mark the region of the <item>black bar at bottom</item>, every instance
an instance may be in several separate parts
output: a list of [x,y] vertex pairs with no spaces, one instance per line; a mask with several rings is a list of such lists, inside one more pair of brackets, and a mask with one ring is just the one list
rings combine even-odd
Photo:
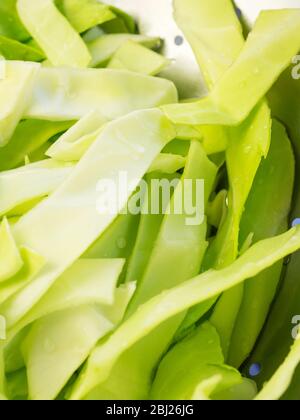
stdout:
[[183,417],[199,417],[201,413],[202,409],[201,405],[204,401],[97,401],[97,412],[107,418],[118,416],[133,419],[138,419],[158,417],[172,418],[177,417],[185,418]]

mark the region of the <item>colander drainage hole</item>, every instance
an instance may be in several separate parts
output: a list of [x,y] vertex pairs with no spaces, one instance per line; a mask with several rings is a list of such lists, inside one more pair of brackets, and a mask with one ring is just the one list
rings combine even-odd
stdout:
[[262,369],[260,364],[259,363],[255,363],[251,365],[249,369],[249,374],[251,377],[255,377],[259,375],[260,374]]

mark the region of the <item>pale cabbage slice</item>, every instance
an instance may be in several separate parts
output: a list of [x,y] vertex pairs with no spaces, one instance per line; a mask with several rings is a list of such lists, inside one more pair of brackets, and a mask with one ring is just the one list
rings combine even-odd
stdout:
[[6,281],[0,284],[0,305],[16,293],[30,282],[34,277],[42,268],[45,264],[44,258],[35,252],[31,249],[24,247],[20,247],[20,253],[23,263],[23,264],[20,270]]
[[77,120],[85,116],[92,110],[97,111],[107,120],[111,120],[137,110],[146,109],[165,104],[177,102],[177,92],[173,83],[165,79],[161,79],[129,72],[109,69],[89,69],[85,70],[60,68],[40,68],[35,82],[30,104],[25,114],[29,118],[33,118],[58,121]]
[[[92,110],[90,113],[81,119],[63,135],[47,150],[46,155],[56,160],[66,162],[72,162],[79,161],[95,141],[100,134],[104,127],[104,125],[107,121],[96,112]],[[156,171],[171,174],[183,168],[187,160],[181,156],[168,153],[160,153],[153,162],[147,173]]]
[[148,173],[157,172],[159,172],[167,174],[172,174],[185,167],[186,162],[186,158],[179,155],[172,154],[168,153],[162,153],[157,156],[157,157],[153,162],[150,167],[148,171]]
[[4,355],[3,350],[3,346],[1,340],[0,343],[0,400],[2,400],[6,399],[5,392],[6,394],[5,374]]
[[64,182],[74,169],[74,165],[66,164],[50,159],[35,163],[29,164],[17,169],[1,172],[0,173],[0,192],[1,196],[0,207],[0,217],[19,206],[34,199],[45,197],[51,193]]
[[[222,224],[219,229],[216,238],[212,243],[206,256],[204,267],[205,269],[214,268],[222,268],[231,263],[235,260],[238,254],[239,246],[239,228],[242,215],[258,169],[262,158],[267,156],[270,147],[272,122],[269,108],[264,100],[253,112],[242,125],[233,129],[229,130],[229,144],[226,153],[226,160],[229,182],[228,203],[228,210]],[[242,284],[225,293],[221,296],[216,305],[210,319],[220,335],[223,351],[226,359],[228,354],[231,338],[238,313],[243,299],[244,285]]]
[[33,85],[37,72],[39,68],[39,64],[27,62],[11,61],[5,61],[1,60],[1,67],[4,68],[0,82],[0,148],[8,142],[16,127],[23,115],[30,101],[32,92]]
[[163,56],[139,44],[129,40],[125,43],[116,51],[108,65],[107,68],[118,69],[123,69],[139,73],[148,75],[153,76],[157,75],[170,65],[171,61],[167,59]]
[[100,310],[95,306],[84,306],[69,309],[51,315],[36,322],[33,326],[23,345],[23,352],[27,370],[27,374],[29,385],[29,395],[30,399],[39,400],[50,400],[55,398],[67,382],[72,375],[80,366],[88,356],[90,351],[100,338],[110,331],[114,325],[102,315]]
[[76,161],[80,159],[89,147],[96,139],[100,133],[99,129],[108,121],[95,111],[92,111],[81,119],[64,134],[48,149],[46,153],[48,156],[61,161]]
[[108,319],[115,324],[117,324],[122,321],[126,311],[127,307],[135,292],[136,288],[136,282],[130,282],[126,284],[122,284],[116,289],[115,294],[115,299],[112,305],[102,305],[101,308],[102,312],[105,316]]
[[90,52],[92,56],[92,60],[91,64],[94,68],[102,64],[102,65],[108,62],[119,48],[128,41],[132,41],[140,44],[148,48],[154,49],[159,47],[161,45],[161,41],[159,38],[143,36],[144,35],[128,34],[104,34],[94,40],[87,43]]
[[281,74],[289,65],[292,59],[297,53],[300,47],[300,35],[299,31],[300,9],[275,10],[263,11],[258,18],[252,31],[249,35],[245,44],[238,58],[220,79],[213,89],[208,97],[191,103],[170,105],[163,108],[172,121],[183,124],[205,124],[236,125],[243,121],[268,91]]
[[222,76],[225,71],[231,66],[241,51],[244,41],[241,24],[237,18],[231,1],[225,0],[212,0],[208,1],[190,0],[174,0],[174,11],[175,19],[179,26],[183,31],[192,48],[208,87],[212,88],[215,84]]
[[17,6],[18,12],[21,19],[26,28],[45,53],[47,57],[54,66],[67,66],[83,68],[88,67],[91,57],[85,44],[78,34],[68,21],[59,11],[56,7],[54,0],[17,0]]
[[13,236],[11,230],[10,226],[6,219],[4,218],[1,224],[0,229],[0,284],[16,274],[23,266],[23,261],[21,257],[20,253]]
[[3,80],[5,78],[6,72],[6,63],[5,56],[4,58],[1,54],[0,57],[0,80]]
[[125,262],[123,259],[79,259],[61,276],[57,280],[49,290],[12,331],[11,335],[15,336],[17,332],[36,320],[51,313],[79,306],[91,304],[112,305],[116,297],[115,292],[117,282]]
[[[111,224],[124,207],[154,159],[168,142],[175,137],[175,129],[161,111],[154,109],[135,112],[108,124],[96,141],[76,167],[70,177],[53,194],[24,216],[19,221],[14,227],[14,235],[18,244],[25,245],[33,249],[45,258],[47,262],[45,268],[31,283],[10,299],[0,306],[0,311],[6,318],[9,329],[26,314],[48,290],[57,278],[79,258]],[[107,197],[107,192],[101,190],[102,182],[110,181],[114,185],[118,185],[120,174],[126,172],[128,179],[128,191],[120,197],[110,194],[108,202],[108,211],[99,211],[99,206]]]
[[29,385],[29,395],[31,399],[42,400],[54,399],[72,375],[86,359],[99,339],[105,335],[121,321],[129,301],[135,289],[133,283],[117,288],[115,302],[106,307],[91,304],[67,309],[48,316],[34,323],[32,328],[27,337],[23,346]]
[[30,327],[29,325],[28,327],[23,329],[21,332],[11,339],[7,336],[7,341],[5,344],[4,352],[5,368],[5,373],[10,373],[18,371],[25,366],[22,354],[21,353],[21,345],[29,331]]
[[[243,401],[250,400],[254,399],[257,394],[257,387],[254,381],[247,378],[241,378],[241,382],[233,384],[233,385],[227,388],[223,389],[224,385],[224,379],[228,381],[228,379],[232,381],[235,370],[229,366],[223,365],[225,366],[219,366],[215,373],[210,377],[199,383],[192,397],[192,400],[216,400]],[[219,391],[220,387],[222,389]]]

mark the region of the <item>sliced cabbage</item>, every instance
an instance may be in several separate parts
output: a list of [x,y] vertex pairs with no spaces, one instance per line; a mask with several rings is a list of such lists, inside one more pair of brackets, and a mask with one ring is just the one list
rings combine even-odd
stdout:
[[109,63],[107,67],[114,69],[123,69],[135,72],[152,76],[157,75],[170,65],[170,61],[163,56],[133,41],[129,40],[120,47],[115,53]]
[[[270,147],[272,122],[269,109],[264,101],[242,125],[229,131],[229,145],[226,152],[226,160],[230,187],[228,194],[228,210],[219,231],[206,256],[204,265],[207,270],[210,267],[221,268],[229,264],[235,260],[238,254],[239,248],[239,227],[245,205],[262,158],[266,156]],[[243,297],[243,283],[237,287],[223,294],[217,303],[210,319],[213,324],[217,329],[220,335],[224,354],[227,357],[234,326],[240,307]]]
[[[228,366],[224,366],[224,357],[222,353],[219,337],[213,326],[209,323],[204,323],[183,340],[174,346],[161,361],[153,383],[150,396],[152,399],[175,400],[190,400],[196,398],[195,392],[198,391],[198,399],[200,399],[199,388],[205,382],[216,376],[220,379],[212,391],[215,393],[219,393],[235,385],[242,383],[242,377],[238,371]],[[201,397],[201,399],[210,399]]]
[[22,266],[20,270],[18,270],[16,274],[12,276],[0,285],[0,304],[2,304],[8,299],[28,284],[29,284],[36,274],[40,272],[42,268],[45,264],[44,258],[32,250],[25,247],[21,247],[20,252],[20,256],[22,260]]
[[30,399],[43,400],[50,400],[56,397],[72,375],[80,366],[88,356],[90,351],[100,338],[110,331],[114,325],[102,315],[100,310],[94,306],[84,306],[65,310],[66,311],[56,313],[36,322],[33,326],[23,345],[23,352],[27,370],[27,374],[29,385],[29,395]]
[[[123,209],[129,198],[155,158],[167,143],[175,137],[175,129],[159,110],[145,110],[130,114],[107,125],[96,141],[76,167],[72,174],[55,193],[21,218],[19,222],[14,226],[14,235],[18,244],[24,245],[33,249],[45,258],[47,263],[44,269],[31,283],[10,299],[0,306],[0,311],[6,318],[9,329],[26,314],[39,299],[43,296],[58,277],[78,259],[109,226]],[[118,185],[119,177],[125,172],[128,177],[128,190],[119,197],[104,190],[108,182]],[[144,136],[139,135],[144,130]]]
[[14,336],[26,326],[39,319],[52,313],[80,306],[92,304],[103,305],[112,305],[115,299],[115,289],[125,261],[121,259],[79,259],[60,277],[57,280],[49,290],[21,321],[11,333]]
[[[162,291],[183,282],[199,272],[204,253],[207,246],[206,237],[207,227],[205,218],[199,220],[194,224],[189,224],[187,220],[191,215],[185,210],[180,214],[173,214],[174,204],[182,200],[182,189],[185,195],[193,199],[198,193],[204,206],[216,177],[216,168],[206,156],[200,143],[196,141],[191,146],[182,180],[176,188],[167,210],[164,217],[153,215],[146,215],[142,217],[135,249],[132,255],[127,275],[127,281],[137,280],[137,290],[129,306],[126,317],[139,312],[138,308],[145,302]],[[86,397],[93,399],[145,399],[149,393],[152,373],[160,359],[169,346],[176,331],[185,316],[184,311],[162,325],[123,354],[115,366],[107,380]],[[203,179],[206,186],[205,197],[201,197],[201,192],[195,189],[195,179]],[[185,185],[184,180],[190,180],[194,182]],[[179,257],[181,262],[180,267],[176,263]]]
[[29,45],[23,44],[15,40],[10,39],[0,35],[0,53],[8,60],[19,60],[36,62],[40,62],[45,58],[43,53],[39,50]]
[[26,112],[27,118],[33,118],[58,121],[77,120],[85,116],[92,110],[98,111],[100,115],[109,120],[125,115],[132,111],[150,108],[164,104],[177,102],[177,92],[173,83],[167,80],[122,71],[107,69],[90,69],[86,70],[53,68],[41,68],[36,79],[30,105]]
[[282,235],[259,242],[252,247],[230,266],[222,270],[217,271],[211,270],[199,276],[153,298],[142,306],[110,336],[106,343],[98,345],[91,355],[83,372],[73,388],[72,399],[82,398],[98,384],[103,383],[109,375],[114,365],[122,354],[125,351],[152,331],[160,324],[196,304],[207,300],[239,284],[248,278],[252,277],[284,257],[300,248],[300,228],[296,227]]
[[22,24],[18,15],[16,8],[16,0],[2,0],[0,4],[0,34],[6,37],[17,40],[23,42],[27,42],[30,38],[30,34],[26,30]]
[[0,146],[4,146],[9,140],[18,123],[22,117],[31,99],[33,85],[39,66],[38,64],[18,61],[4,61],[4,78],[0,80]]
[[[38,400],[50,400],[56,397],[70,378],[86,359],[98,340],[112,330],[115,325],[121,321],[129,301],[135,289],[132,283],[116,290],[115,300],[104,308],[94,304],[74,307],[49,315],[34,323],[22,346],[27,372],[30,398]],[[103,276],[102,281],[106,280],[104,271]],[[106,264],[114,264],[112,260]]]
[[96,67],[102,65],[107,64],[109,60],[113,57],[114,53],[124,44],[130,41],[140,44],[148,48],[155,49],[161,46],[161,40],[158,38],[153,37],[153,38],[141,35],[131,34],[104,34],[94,40],[87,43],[90,52],[92,56],[91,66]]
[[17,0],[17,7],[19,15],[24,25],[42,49],[51,63],[57,66],[66,66],[84,68],[88,66],[91,60],[89,52],[84,42],[73,28],[66,18],[62,15],[56,7],[54,0]]
[[[246,204],[244,213],[241,222],[240,243],[247,243],[247,235],[251,234],[252,242],[283,232],[287,229],[291,202],[292,198],[295,172],[295,163],[291,145],[283,126],[276,121],[273,120],[271,147],[267,157],[261,164],[254,181],[252,189]],[[260,274],[259,278],[249,279],[245,283],[243,299],[231,339],[229,355],[229,361],[232,366],[239,367],[250,354],[265,321],[279,283],[283,266],[283,260],[270,269]]]
[[174,0],[175,18],[178,24],[185,34],[192,48],[204,76],[206,82],[209,88],[213,87],[223,74],[233,63],[240,53],[243,47],[244,41],[241,24],[237,18],[231,1],[225,0],[200,1],[196,0]]
[[8,374],[6,378],[8,380],[6,381],[7,395],[8,395],[10,400],[27,400],[28,394],[27,378],[26,369],[20,369],[19,371]]
[[215,86],[209,96],[199,101],[185,104],[171,105],[164,107],[165,112],[172,121],[183,124],[204,124],[237,125],[244,120],[272,86],[279,76],[289,65],[292,59],[297,53],[300,47],[300,35],[298,30],[300,19],[300,9],[285,9],[278,10],[263,11],[258,18],[252,31],[249,35],[240,55]]
[[102,4],[96,0],[58,0],[57,3],[58,7],[75,29],[80,33],[82,33],[95,26],[111,20],[115,18],[116,16],[110,8],[109,6]]
[[13,236],[11,230],[10,226],[6,219],[4,218],[1,224],[0,229],[0,288],[2,283],[13,276],[21,269],[23,265],[23,261]]
[[60,161],[78,161],[96,139],[100,133],[99,129],[107,122],[100,114],[94,111],[92,111],[81,119],[63,135],[47,150],[46,154],[51,157]]
[[1,315],[0,316],[0,340],[5,340],[6,338],[6,322],[5,318]]
[[0,174],[0,193],[2,198],[0,204],[0,217],[6,214],[22,204],[38,198],[42,198],[47,196],[58,188],[67,178],[72,172],[74,165],[66,164],[50,159],[49,159],[36,163],[30,164],[20,168],[2,172]]
[[264,386],[260,393],[256,396],[256,400],[275,400],[279,399],[285,392],[288,388],[292,381],[295,370],[300,362],[300,340],[298,336],[288,355],[282,364],[277,370],[272,377]]
[[74,122],[56,122],[37,120],[26,120],[19,123],[15,131],[8,144],[1,148],[0,159],[0,170],[2,171],[12,169],[24,163],[26,156],[30,156],[40,148],[46,144],[46,142],[54,136],[67,130]]

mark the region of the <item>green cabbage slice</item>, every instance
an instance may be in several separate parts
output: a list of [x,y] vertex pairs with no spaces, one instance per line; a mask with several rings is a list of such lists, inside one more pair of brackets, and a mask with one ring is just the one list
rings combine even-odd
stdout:
[[222,270],[217,271],[211,270],[199,276],[153,298],[138,309],[104,344],[100,345],[93,351],[83,372],[75,385],[72,395],[72,399],[82,398],[98,384],[105,381],[109,375],[114,365],[123,352],[152,331],[164,321],[198,303],[203,302],[243,282],[248,278],[253,277],[279,260],[300,248],[300,228],[293,228],[285,234],[259,242],[252,247],[230,266]]
[[[241,222],[240,243],[244,242],[248,233],[253,232],[252,240],[255,242],[261,239],[283,232],[287,229],[289,212],[292,199],[295,170],[295,160],[291,146],[284,127],[276,121],[273,120],[271,147],[267,157],[261,164],[254,181],[253,186],[246,204],[244,213]],[[283,262],[281,261],[266,272],[261,273],[259,278],[251,279],[245,282],[243,300],[239,312],[230,345],[229,358],[229,363],[237,367],[241,366],[252,350],[264,323],[276,292],[282,269]],[[275,165],[276,171],[272,172]]]
[[20,256],[23,262],[21,269],[14,275],[1,284],[0,289],[0,304],[4,304],[11,297],[12,297],[20,290],[25,286],[30,283],[34,276],[38,274],[45,265],[45,261],[43,257],[31,249],[26,247],[20,247]]
[[[109,226],[123,209],[133,191],[150,166],[153,160],[168,142],[175,137],[175,129],[158,109],[134,112],[107,125],[91,148],[77,166],[70,177],[51,196],[21,218],[19,222],[14,226],[14,235],[17,242],[33,249],[45,258],[47,263],[43,271],[30,284],[11,299],[0,305],[0,311],[6,317],[9,328],[22,318],[45,293],[57,278],[81,256],[89,247]],[[125,171],[128,175],[128,190],[120,197],[109,195],[108,208],[102,209],[107,197],[107,192],[101,190],[101,183],[112,182],[117,186],[120,174]],[[141,138],[140,133],[146,127],[145,135]]]
[[[198,273],[207,244],[206,239],[207,224],[204,218],[200,224],[188,225],[187,220],[190,215],[185,212],[181,214],[174,214],[171,210],[170,214],[166,213],[162,220],[161,216],[147,215],[140,227],[137,245],[128,272],[127,281],[137,280],[137,290],[129,306],[126,317],[139,312],[138,307],[151,298],[162,291],[183,282],[190,277]],[[116,398],[127,399],[146,398],[149,392],[152,371],[170,344],[175,333],[183,319],[184,314],[180,314],[158,328],[123,354],[105,382],[91,393],[88,398],[95,399]],[[195,180],[204,178],[206,185],[206,201],[214,182],[217,168],[209,161],[199,141],[195,141],[191,146],[183,176],[181,181],[184,193],[191,197],[196,195],[195,184],[184,184],[185,179]],[[181,184],[177,185],[169,206],[170,210],[175,202],[182,199],[181,192]],[[151,236],[147,234],[148,229],[158,232],[156,240],[151,241]],[[147,244],[140,248],[143,238],[147,240]],[[181,261],[180,267],[175,264],[180,255]],[[142,257],[140,261],[140,251]]]
[[54,0],[17,0],[17,7],[19,15],[25,27],[42,49],[51,63],[57,66],[66,66],[82,68],[88,67],[91,57],[87,48],[84,42],[73,28],[66,18],[58,10],[55,5]]
[[16,243],[12,234],[10,226],[6,219],[4,218],[1,224],[0,229],[0,284],[13,276],[21,269],[23,265],[23,261]]
[[[206,124],[237,125],[244,120],[272,86],[279,76],[288,66],[300,47],[300,37],[298,29],[300,20],[300,9],[277,10],[265,11],[261,13],[240,54],[233,64],[214,87],[209,96],[199,101],[191,103],[165,106],[164,111],[173,122],[184,124]],[[243,89],[243,95],[239,94]]]
[[190,400],[195,398],[195,392],[199,392],[199,385],[213,377],[220,375],[218,383],[214,389],[215,394],[242,382],[241,376],[239,372],[224,366],[224,357],[222,353],[219,337],[214,327],[209,323],[204,323],[183,340],[174,346],[167,354],[160,363],[151,391],[150,397],[154,399],[173,400]]
[[109,6],[102,4],[96,0],[58,0],[57,3],[58,7],[75,29],[80,33],[82,33],[95,26],[111,20],[115,18],[116,16],[110,8]]
[[52,137],[61,133],[68,129],[73,123],[72,121],[64,122],[56,122],[37,120],[24,120],[19,123],[8,144],[1,148],[0,161],[0,170],[2,171],[16,168],[18,166],[24,164],[26,156],[29,156],[45,145]]
[[100,133],[99,129],[107,122],[98,112],[91,111],[74,125],[63,135],[47,150],[46,155],[60,161],[65,161],[67,162],[80,160],[80,159],[91,145],[96,139]]
[[297,338],[290,351],[288,355],[282,364],[277,370],[269,381],[265,385],[258,395],[257,394],[256,400],[276,400],[280,398],[288,388],[292,381],[295,370],[300,362],[300,342],[299,338]]
[[19,60],[37,62],[43,61],[45,57],[43,53],[37,49],[29,45],[23,44],[15,40],[10,39],[0,35],[0,53],[8,60]]
[[49,314],[67,309],[90,304],[105,305],[112,305],[115,299],[115,289],[125,261],[121,259],[79,259],[60,277],[43,297],[29,312],[13,330],[10,335],[15,336],[17,332],[33,322]]
[[178,24],[185,34],[193,50],[203,74],[208,87],[211,89],[227,69],[231,66],[238,56],[242,49],[244,42],[241,25],[237,18],[231,2],[227,0],[197,1],[199,0],[174,0],[175,12],[175,18]]

